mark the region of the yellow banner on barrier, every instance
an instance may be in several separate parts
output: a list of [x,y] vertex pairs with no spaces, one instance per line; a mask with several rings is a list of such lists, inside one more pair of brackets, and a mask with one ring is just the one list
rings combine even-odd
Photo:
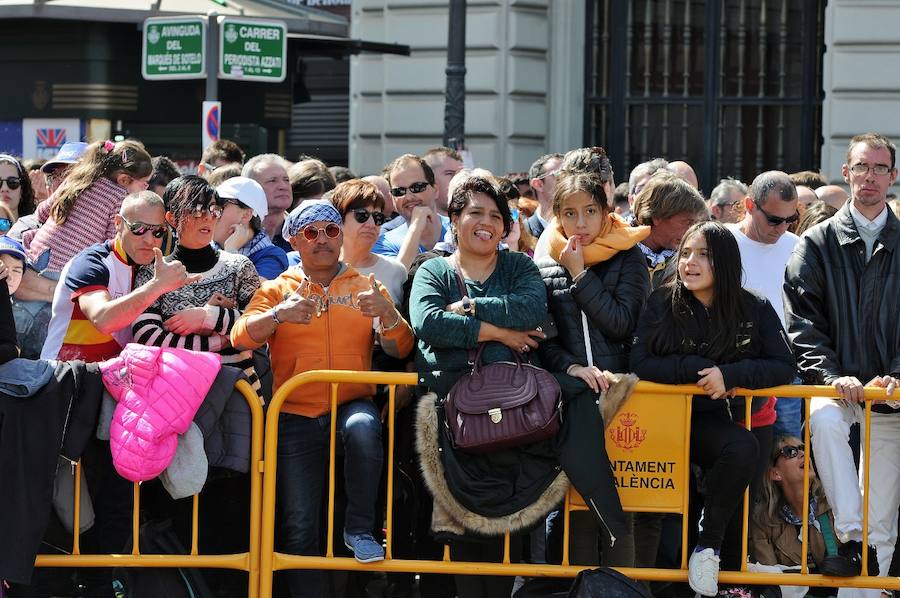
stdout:
[[628,511],[681,513],[686,498],[689,461],[689,447],[690,397],[668,394],[634,393],[606,429],[606,446],[622,505]]

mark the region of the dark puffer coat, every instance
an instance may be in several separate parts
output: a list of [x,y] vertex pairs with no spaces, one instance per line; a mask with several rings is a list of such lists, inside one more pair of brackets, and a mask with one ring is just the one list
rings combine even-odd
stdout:
[[572,365],[587,365],[587,354],[585,347],[581,313],[587,316],[594,365],[603,370],[614,372],[627,372],[629,365],[629,351],[640,313],[650,290],[650,282],[644,257],[636,246],[590,267],[574,284],[567,270],[550,257],[539,260],[538,266],[548,294],[548,306],[558,331],[558,336],[541,343],[540,354],[543,365],[550,371],[564,373]]

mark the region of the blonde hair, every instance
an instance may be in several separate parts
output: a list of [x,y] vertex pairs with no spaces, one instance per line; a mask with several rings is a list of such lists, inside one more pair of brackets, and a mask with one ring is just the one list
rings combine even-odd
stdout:
[[150,156],[140,142],[132,140],[125,140],[114,144],[109,140],[95,142],[88,146],[78,163],[72,169],[57,192],[55,201],[51,209],[51,215],[59,225],[63,224],[73,209],[79,196],[102,177],[112,180],[119,174],[123,173],[137,179],[149,176],[153,169]]
[[[759,501],[756,506],[754,516],[761,526],[769,525],[779,517],[778,511],[782,502],[782,495],[779,484],[772,479],[771,471],[783,447],[789,445],[797,446],[802,444],[801,439],[791,436],[779,436],[775,440],[760,487]],[[824,490],[814,471],[810,470],[809,480],[810,484],[810,498],[814,498],[819,505],[826,502]]]

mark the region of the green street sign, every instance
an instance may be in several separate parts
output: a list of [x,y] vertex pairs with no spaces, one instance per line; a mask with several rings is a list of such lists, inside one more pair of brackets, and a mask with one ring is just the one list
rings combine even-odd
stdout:
[[271,82],[282,82],[286,76],[286,63],[287,29],[284,22],[226,17],[220,23],[219,78],[228,79]]
[[144,20],[142,52],[142,73],[144,78],[150,80],[189,79],[206,78],[205,48],[206,42],[206,19],[199,17],[153,17]]

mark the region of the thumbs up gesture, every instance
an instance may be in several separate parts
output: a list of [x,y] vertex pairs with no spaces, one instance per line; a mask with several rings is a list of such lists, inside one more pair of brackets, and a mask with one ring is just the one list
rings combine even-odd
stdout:
[[370,273],[368,279],[370,289],[362,292],[357,295],[357,303],[363,315],[371,317],[379,317],[384,318],[394,312],[394,307],[391,301],[386,298],[380,291],[374,274]]
[[317,304],[307,297],[310,285],[308,279],[304,279],[296,290],[284,299],[276,308],[278,317],[280,321],[301,324],[309,324],[313,316],[317,311]]
[[161,294],[177,289],[185,285],[201,280],[203,274],[188,275],[185,267],[180,261],[174,260],[168,264],[163,258],[162,253],[159,248],[154,248],[154,275],[149,284],[153,285]]

